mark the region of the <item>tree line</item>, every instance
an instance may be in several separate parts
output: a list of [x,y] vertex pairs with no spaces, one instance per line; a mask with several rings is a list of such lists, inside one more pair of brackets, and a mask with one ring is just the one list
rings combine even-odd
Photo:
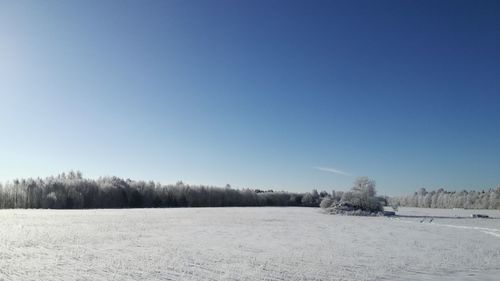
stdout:
[[405,196],[391,197],[388,202],[393,206],[435,208],[455,208],[478,209],[500,209],[500,186],[496,187],[498,188],[480,191],[447,191],[441,188],[436,191],[432,191],[428,192],[425,188],[422,188],[413,194]]
[[81,172],[70,172],[42,179],[38,178],[18,179],[0,185],[0,208],[34,208],[67,209],[112,208],[141,208],[164,207],[216,207],[239,206],[297,206],[318,207],[323,195],[326,196],[326,192],[319,193],[315,190],[305,193],[295,193],[280,191],[252,189],[234,189],[229,186],[223,187],[218,187],[199,185],[190,185],[179,182],[175,184],[165,185],[151,181],[138,181],[116,177],[102,177],[95,179],[84,178]]

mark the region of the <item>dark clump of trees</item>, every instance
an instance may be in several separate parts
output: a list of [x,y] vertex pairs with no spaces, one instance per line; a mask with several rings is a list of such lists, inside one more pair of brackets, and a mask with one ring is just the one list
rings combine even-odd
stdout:
[[217,207],[240,206],[299,206],[318,207],[321,200],[320,194],[315,190],[309,193],[302,193],[278,192],[271,190],[234,189],[229,186],[223,187],[215,187],[199,185],[194,186],[179,182],[174,185],[164,185],[150,181],[137,181],[115,177],[102,177],[96,180],[83,178],[81,172],[71,172],[53,177],[31,179],[19,179],[0,185],[0,208],[36,208],[69,209],[110,208],[140,208],[163,207]]
[[422,188],[413,194],[406,196],[393,197],[389,199],[389,203],[393,206],[413,207],[432,208],[455,208],[478,209],[500,209],[500,186],[496,187],[498,188],[480,191],[446,191],[441,188],[436,191],[432,191],[428,192],[425,188]]

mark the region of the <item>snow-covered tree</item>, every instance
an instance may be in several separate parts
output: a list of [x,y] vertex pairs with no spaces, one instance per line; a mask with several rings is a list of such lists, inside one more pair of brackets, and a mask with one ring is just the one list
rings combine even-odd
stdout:
[[426,192],[428,191],[422,192],[426,189],[421,189],[413,194],[412,195],[393,197],[389,199],[390,204],[398,204],[402,206],[413,207],[438,208],[456,208],[479,209],[500,209],[500,188],[477,191],[470,191],[464,190],[459,192],[455,191],[445,191],[442,187],[436,191]]
[[0,184],[0,208],[129,208],[172,207],[211,207],[234,206],[305,206],[318,207],[321,196],[329,196],[326,192],[318,193],[316,189],[311,193],[293,193],[271,190],[233,189],[229,184],[225,187],[197,186],[188,185],[180,181],[173,185],[164,185],[150,181],[136,181],[114,177],[102,177],[96,180],[83,178],[82,173],[78,171],[72,171],[55,176],[51,176],[44,179],[17,179],[10,183]]
[[383,210],[382,203],[384,199],[376,196],[375,181],[366,177],[361,177],[356,179],[351,190],[343,193],[333,191],[332,196],[323,199],[320,205],[323,208],[342,208],[344,210],[350,209],[363,211],[369,213],[375,213]]

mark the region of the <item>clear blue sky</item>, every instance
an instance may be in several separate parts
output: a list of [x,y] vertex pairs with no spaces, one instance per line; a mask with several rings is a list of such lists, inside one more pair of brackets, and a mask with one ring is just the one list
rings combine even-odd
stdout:
[[160,1],[0,1],[0,181],[50,175],[73,169],[79,169],[87,176],[113,175],[171,183],[181,180],[191,183],[304,191],[312,189],[348,189],[356,176],[365,175],[375,179],[380,193],[397,194],[412,192],[420,187],[457,189],[494,187],[500,183],[500,1],[166,1]]

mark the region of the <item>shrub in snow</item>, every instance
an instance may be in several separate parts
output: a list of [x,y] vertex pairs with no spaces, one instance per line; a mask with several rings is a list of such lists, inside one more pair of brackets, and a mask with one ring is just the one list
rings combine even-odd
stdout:
[[337,201],[330,199],[323,199],[320,206],[328,211],[328,212],[336,214],[357,215],[381,215],[383,211],[383,207],[380,198],[376,196],[375,181],[372,180],[366,177],[359,177],[354,183],[354,185],[351,191],[343,193],[341,199]]
[[334,202],[335,204],[335,202],[332,198],[328,197],[324,197],[321,202],[320,205],[320,207],[324,209],[327,208],[331,207]]

